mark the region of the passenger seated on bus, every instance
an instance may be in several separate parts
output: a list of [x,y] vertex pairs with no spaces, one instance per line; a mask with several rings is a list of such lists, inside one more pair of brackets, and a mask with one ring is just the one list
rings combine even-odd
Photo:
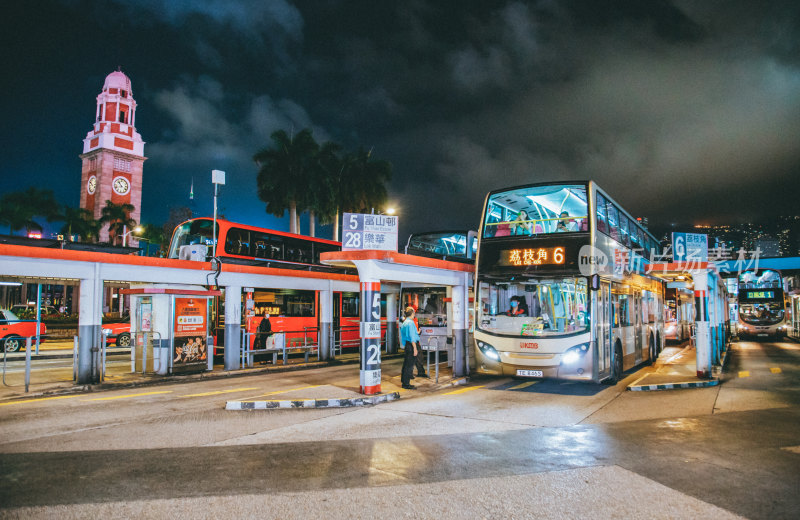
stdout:
[[566,211],[562,211],[559,217],[560,219],[556,226],[556,232],[573,232],[578,230],[577,225],[574,220],[569,219],[570,214]]
[[533,232],[533,226],[527,213],[525,210],[520,210],[515,220],[511,221],[510,228],[511,235],[531,235]]
[[523,298],[519,296],[512,296],[510,299],[510,309],[505,313],[509,316],[528,316],[528,309],[527,304]]

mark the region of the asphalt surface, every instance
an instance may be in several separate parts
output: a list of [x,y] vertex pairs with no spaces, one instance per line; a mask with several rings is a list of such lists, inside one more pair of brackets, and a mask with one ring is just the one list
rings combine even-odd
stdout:
[[[317,410],[223,411],[226,399],[305,397],[323,386],[353,392],[353,365],[289,373],[62,396],[12,404],[0,402],[0,515],[14,518],[77,517],[228,517],[304,518],[324,514],[326,518],[467,518],[582,518],[590,516],[626,518],[734,518],[797,518],[800,514],[800,370],[800,345],[792,342],[766,343],[738,342],[719,387],[658,392],[626,392],[626,384],[642,375],[633,371],[617,386],[475,378],[463,387],[447,387],[419,379],[420,390],[404,392],[399,401],[357,410]],[[391,384],[399,370],[398,361],[384,363],[384,379]]]

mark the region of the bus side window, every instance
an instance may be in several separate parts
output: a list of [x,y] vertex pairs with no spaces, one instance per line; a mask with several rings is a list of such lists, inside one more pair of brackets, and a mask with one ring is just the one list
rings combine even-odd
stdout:
[[600,193],[597,193],[596,200],[596,208],[597,230],[607,234],[608,232],[606,200]]
[[252,256],[250,253],[250,234],[247,230],[236,228],[230,228],[226,234],[225,245],[225,252],[233,255]]
[[629,219],[624,215],[620,213],[619,216],[620,241],[624,246],[630,247],[629,228]]
[[609,233],[610,237],[615,240],[620,241],[619,226],[619,214],[616,207],[612,204],[608,202],[607,206]]

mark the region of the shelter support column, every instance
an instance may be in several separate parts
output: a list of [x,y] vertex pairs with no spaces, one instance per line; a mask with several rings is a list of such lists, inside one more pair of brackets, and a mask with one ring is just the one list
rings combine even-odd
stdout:
[[397,295],[393,293],[388,293],[386,299],[386,342],[387,354],[393,354],[397,352],[398,348],[398,326]]
[[466,275],[462,285],[456,285],[451,288],[452,299],[451,303],[452,307],[452,330],[454,346],[453,373],[453,377],[461,377],[466,375],[468,339],[468,321],[467,317],[468,293],[466,286]]
[[99,355],[102,323],[103,285],[99,275],[99,264],[94,264],[94,278],[80,279],[79,292],[80,309],[78,324],[78,357],[77,384],[88,384],[96,382],[96,372],[99,367]]
[[709,377],[711,373],[710,358],[711,360],[711,338],[709,322],[708,301],[708,273],[704,270],[693,271],[695,303],[696,343],[696,371],[697,377]]
[[224,336],[225,340],[224,357],[224,370],[236,370],[240,368],[240,352],[241,344],[240,340],[241,330],[241,308],[242,286],[226,286],[224,295],[225,301],[225,327]]
[[361,307],[360,312],[360,335],[361,339],[360,354],[360,392],[367,395],[381,393],[381,359],[380,338],[381,334],[380,281],[364,281],[363,276],[360,286]]
[[318,347],[320,360],[328,360],[332,358],[332,335],[333,295],[332,290],[328,289],[319,291],[320,323],[318,334]]

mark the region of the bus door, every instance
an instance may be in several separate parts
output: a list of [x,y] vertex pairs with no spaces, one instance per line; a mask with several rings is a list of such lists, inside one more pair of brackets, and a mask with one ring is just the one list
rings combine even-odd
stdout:
[[610,284],[607,282],[602,282],[600,286],[600,290],[596,292],[594,297],[595,305],[595,334],[597,346],[597,358],[595,380],[598,381],[610,375],[611,341],[611,315]]
[[641,292],[637,290],[634,293],[634,316],[635,314],[634,329],[635,355],[635,364],[639,364],[643,359],[642,322],[642,299]]
[[332,326],[334,341],[333,349],[335,354],[336,344],[337,340],[340,344],[342,338],[340,329],[341,321],[341,304],[342,296],[340,292],[333,292]]

